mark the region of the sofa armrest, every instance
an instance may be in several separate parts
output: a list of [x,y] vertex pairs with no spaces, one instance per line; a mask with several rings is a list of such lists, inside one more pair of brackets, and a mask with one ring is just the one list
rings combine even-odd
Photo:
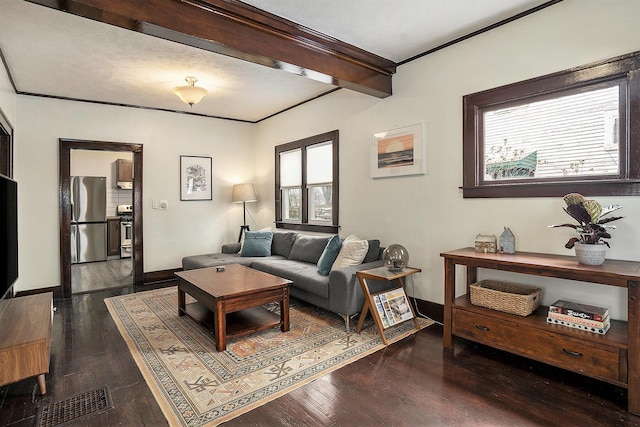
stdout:
[[350,316],[360,312],[364,303],[364,295],[358,281],[355,272],[380,267],[384,264],[382,260],[378,260],[373,262],[343,268],[331,271],[329,275],[329,310],[345,315]]
[[241,243],[237,242],[239,243],[231,243],[222,245],[222,253],[227,254],[232,254],[239,253],[241,248]]

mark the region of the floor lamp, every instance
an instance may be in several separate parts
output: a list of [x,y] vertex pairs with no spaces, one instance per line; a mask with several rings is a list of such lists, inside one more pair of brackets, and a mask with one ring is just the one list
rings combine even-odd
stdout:
[[240,226],[240,231],[239,235],[238,242],[240,242],[245,231],[249,231],[249,227],[246,221],[246,202],[253,202],[257,201],[254,185],[249,183],[247,184],[237,184],[233,186],[232,193],[232,203],[243,203],[244,224]]

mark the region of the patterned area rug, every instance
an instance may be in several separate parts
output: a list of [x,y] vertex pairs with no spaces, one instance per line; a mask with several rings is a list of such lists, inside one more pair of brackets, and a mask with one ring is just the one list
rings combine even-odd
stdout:
[[[370,316],[361,334],[347,333],[342,319],[335,314],[292,300],[290,310],[291,330],[285,333],[275,328],[228,340],[226,351],[216,352],[212,333],[187,316],[177,316],[177,288],[173,287],[110,298],[105,300],[107,306],[137,364],[169,423],[175,426],[212,426],[227,421],[328,373],[355,361],[384,347]],[[414,333],[413,322],[405,322],[385,331],[390,344]],[[431,325],[430,321],[419,319],[422,328]],[[276,312],[280,309],[277,303],[267,307]]]

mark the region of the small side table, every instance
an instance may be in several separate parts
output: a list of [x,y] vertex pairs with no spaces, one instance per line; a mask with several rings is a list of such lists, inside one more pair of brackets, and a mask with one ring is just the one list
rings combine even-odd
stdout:
[[[362,310],[356,330],[356,333],[360,333],[364,321],[369,311],[370,311],[383,341],[384,345],[388,345],[386,337],[384,333],[384,326],[380,315],[377,309],[374,298],[378,295],[383,294],[396,289],[402,289],[404,292],[404,283],[403,278],[422,271],[421,269],[409,267],[396,271],[392,271],[384,267],[380,267],[373,269],[358,271],[356,274],[365,297],[365,301]],[[367,280],[372,280],[392,282],[396,282],[394,286],[387,288],[380,292],[375,293],[371,293]],[[419,324],[412,306],[408,300],[407,301],[412,314],[412,318],[396,323],[396,325],[405,321],[413,320],[416,330],[420,330]]]

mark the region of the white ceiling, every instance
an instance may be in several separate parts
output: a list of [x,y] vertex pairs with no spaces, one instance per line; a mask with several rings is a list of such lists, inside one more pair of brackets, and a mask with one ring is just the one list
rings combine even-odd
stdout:
[[[334,89],[334,86],[280,70],[270,68],[112,26],[19,0],[0,0],[0,45],[17,91],[26,93],[185,112],[254,122]],[[547,0],[404,0],[400,1],[378,0],[244,0],[249,4],[396,62],[400,62],[540,5]],[[184,84],[185,76],[197,76],[198,84],[210,92],[199,104],[189,107],[173,94],[173,87]]]

